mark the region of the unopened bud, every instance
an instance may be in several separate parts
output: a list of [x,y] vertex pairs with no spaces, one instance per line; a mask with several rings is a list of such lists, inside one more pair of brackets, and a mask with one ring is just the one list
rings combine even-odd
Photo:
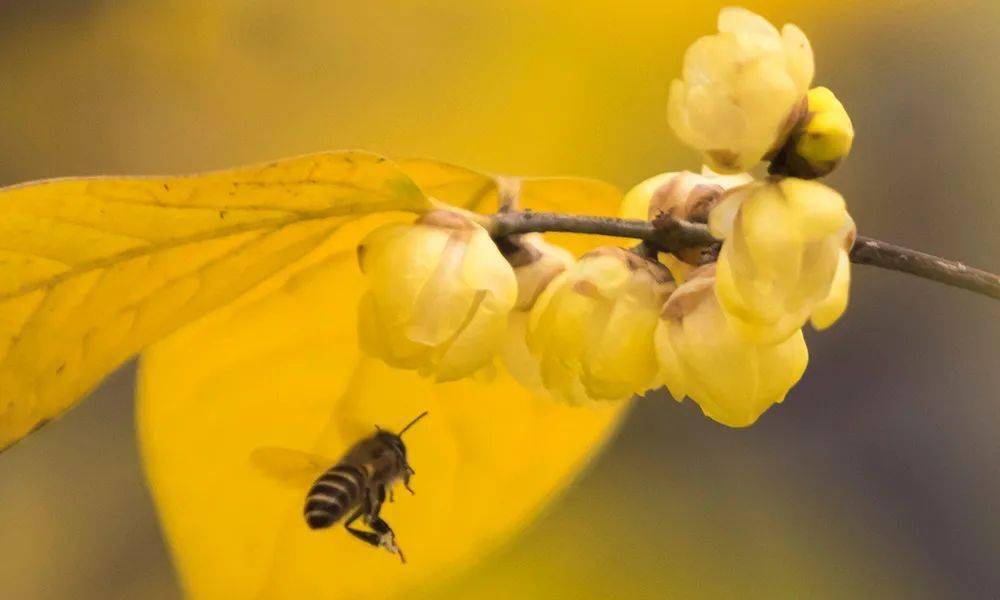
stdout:
[[[709,215],[726,191],[750,183],[753,179],[749,174],[721,175],[715,173],[706,167],[701,175],[688,171],[665,173],[652,177],[634,186],[624,197],[619,214],[622,218],[631,218],[652,221],[665,215],[676,219],[707,224]],[[700,265],[705,247],[690,247],[676,253],[677,258],[690,265]],[[676,269],[668,262],[672,272]]]
[[769,170],[773,173],[809,179],[813,179],[827,175],[849,154],[854,139],[854,130],[850,117],[842,104],[830,90],[824,87],[817,87],[808,92],[808,111],[793,131],[786,144],[773,160]]

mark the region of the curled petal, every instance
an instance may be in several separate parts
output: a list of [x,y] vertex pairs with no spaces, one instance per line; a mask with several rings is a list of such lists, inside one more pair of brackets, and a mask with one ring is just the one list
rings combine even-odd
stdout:
[[829,295],[814,307],[810,319],[812,326],[818,330],[825,330],[838,320],[846,310],[849,298],[850,276],[850,260],[848,251],[840,250],[838,258],[838,264]]

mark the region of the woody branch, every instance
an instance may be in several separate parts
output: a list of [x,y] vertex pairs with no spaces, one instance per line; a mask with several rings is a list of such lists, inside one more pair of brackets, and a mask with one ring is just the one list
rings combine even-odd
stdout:
[[[655,223],[644,221],[609,217],[526,211],[507,210],[491,216],[487,224],[488,232],[495,238],[534,232],[564,232],[603,235],[639,239],[664,251],[673,252],[690,247],[703,246],[719,242],[705,225],[666,217],[659,218]],[[902,272],[1000,300],[1000,275],[968,266],[962,263],[864,236],[859,235],[850,252],[851,262]]]

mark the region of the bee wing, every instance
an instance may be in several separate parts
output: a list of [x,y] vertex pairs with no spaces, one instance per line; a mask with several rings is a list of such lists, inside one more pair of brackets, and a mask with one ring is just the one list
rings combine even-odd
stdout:
[[250,462],[257,471],[275,481],[304,490],[308,488],[321,473],[333,465],[335,461],[322,456],[287,448],[275,447],[260,447],[253,450],[250,455]]

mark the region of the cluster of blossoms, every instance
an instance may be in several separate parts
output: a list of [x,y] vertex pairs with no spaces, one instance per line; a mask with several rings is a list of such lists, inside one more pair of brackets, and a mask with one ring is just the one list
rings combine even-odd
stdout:
[[362,268],[369,277],[371,289],[360,307],[363,349],[394,367],[415,369],[442,382],[465,377],[492,365],[496,356],[523,385],[571,403],[626,399],[664,385],[678,401],[690,396],[710,418],[730,426],[751,425],[769,406],[782,401],[804,372],[809,357],[801,330],[808,321],[818,330],[831,326],[847,307],[854,225],[840,194],[814,180],[830,172],[849,151],[854,132],[844,107],[827,88],[810,88],[814,70],[812,50],[805,35],[792,24],[779,31],[764,19],[744,9],[723,9],[716,34],[698,39],[686,52],[682,78],[672,82],[668,120],[680,138],[703,154],[703,172],[667,172],[640,183],[625,196],[619,216],[656,222],[664,217],[705,224],[721,243],[669,252],[602,247],[577,258],[531,233],[493,240],[477,216],[443,208],[421,216],[415,223],[388,225],[371,233],[358,249]]

